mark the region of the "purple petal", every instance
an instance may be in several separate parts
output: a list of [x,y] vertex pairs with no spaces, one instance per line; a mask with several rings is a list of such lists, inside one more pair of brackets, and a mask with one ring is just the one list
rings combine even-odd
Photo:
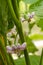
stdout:
[[12,46],[12,50],[17,50],[17,46],[13,45]]
[[9,46],[6,46],[6,49],[11,51],[13,49]]
[[26,48],[26,43],[24,43],[22,44],[20,49],[23,50]]
[[33,18],[35,14],[35,12],[32,12],[31,16],[29,17],[32,18]]
[[17,46],[17,49],[20,49],[21,47],[21,45],[19,43]]
[[34,17],[35,13],[35,12],[30,13],[32,14],[28,13],[28,16],[30,19]]
[[12,48],[10,46],[6,46],[7,53],[12,53]]

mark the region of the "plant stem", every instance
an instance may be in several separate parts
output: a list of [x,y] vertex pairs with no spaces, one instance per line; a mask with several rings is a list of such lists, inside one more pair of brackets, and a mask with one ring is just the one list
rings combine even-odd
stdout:
[[21,40],[22,44],[24,42],[24,38],[22,28],[21,21],[20,23],[18,19],[17,19],[14,11],[13,8],[11,1],[12,0],[7,0],[8,2],[8,4],[12,17],[17,28],[18,32],[20,36],[20,38],[22,41]]
[[7,37],[5,32],[3,35],[4,43],[6,44],[4,44],[6,47],[7,43]]
[[[11,55],[9,53],[8,56],[10,61],[10,65],[15,65],[15,64]],[[5,46],[7,46],[7,38],[6,34],[3,34]],[[5,49],[6,49],[6,48],[5,47]],[[8,61],[8,58],[7,59]]]
[[[9,54],[7,54],[6,49],[4,43],[3,44],[1,38],[0,41],[0,53],[3,57],[2,61],[3,59],[3,63],[5,60],[5,64],[3,65],[15,65],[15,64],[11,55]],[[8,41],[3,41],[7,44],[6,45],[8,44],[6,42]],[[6,40],[6,37],[3,39]]]
[[24,51],[25,60],[27,65],[31,65],[30,62],[29,56],[26,48]]
[[17,18],[19,21],[19,9],[17,4],[17,0],[11,0],[12,2],[13,8],[15,12]]
[[[18,31],[21,41],[23,44],[25,42],[24,35],[23,34],[21,22],[20,23],[18,19],[17,19],[14,11],[13,8],[11,1],[12,0],[7,0],[10,11],[13,19]],[[25,61],[26,59],[26,65],[30,65],[29,57],[26,49],[24,51]]]
[[0,52],[0,57],[1,61],[0,59],[0,65],[5,65],[5,61],[4,61],[2,56]]
[[42,65],[42,61],[43,55],[43,47],[42,50],[40,61],[40,64],[38,65]]
[[0,42],[1,52],[3,52],[5,57],[6,57],[7,64],[10,65],[10,61],[7,53],[5,47],[2,42],[0,38]]
[[19,4],[20,0],[17,0],[18,8],[19,6]]
[[10,61],[11,61],[13,65],[15,65],[15,63],[11,55],[9,53]]

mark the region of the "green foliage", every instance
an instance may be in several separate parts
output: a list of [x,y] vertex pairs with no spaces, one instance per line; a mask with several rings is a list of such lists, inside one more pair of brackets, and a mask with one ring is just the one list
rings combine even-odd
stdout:
[[40,27],[43,32],[43,19],[40,19],[37,23],[38,27]]
[[39,1],[31,5],[29,10],[32,11],[34,11],[38,17],[43,18],[43,0],[39,0]]
[[[38,56],[32,55],[31,57],[31,55],[29,56],[30,58],[31,65],[39,65],[40,60],[40,56]],[[26,65],[25,62],[24,57],[22,58],[18,58],[20,59],[15,60],[16,65]],[[43,65],[43,63],[41,64]],[[19,63],[18,64],[18,62],[19,62]]]
[[18,19],[19,19],[19,10],[17,9],[19,9],[17,4],[17,0],[12,0],[12,3],[15,14]]
[[5,65],[5,63],[1,54],[0,55],[0,65]]
[[29,23],[29,33],[31,33],[31,29],[32,29],[35,23],[34,21],[34,23],[30,24],[32,23]]
[[27,47],[28,51],[34,53],[36,50],[37,52],[37,49],[30,38],[27,36],[26,35],[25,39],[27,43]]
[[3,35],[3,33],[7,33],[7,31],[11,30],[14,26],[14,22],[11,15],[9,8],[8,8],[6,0],[4,0],[4,3],[3,0],[0,0],[0,31]]
[[30,39],[35,40],[43,40],[43,34],[32,34],[34,35],[30,35]]
[[37,2],[39,0],[22,0],[27,4],[32,4]]
[[8,26],[7,31],[11,30],[14,26],[14,21],[13,20],[10,12],[8,8]]
[[19,2],[22,0],[17,0],[18,8],[19,6]]
[[[20,39],[21,40],[21,43],[24,43],[26,41],[27,42],[27,49],[24,50],[24,56],[25,56],[25,60],[24,60],[24,58],[23,59],[20,58],[20,59],[16,60],[14,64],[14,60],[12,59],[12,56],[10,54],[7,54],[7,52],[6,52],[6,47],[4,45],[0,37],[0,50],[2,51],[0,53],[1,62],[3,62],[3,64],[0,65],[3,65],[5,63],[5,65],[15,65],[16,64],[16,65],[26,65],[27,64],[27,65],[30,65],[30,61],[31,61],[31,65],[33,65],[35,64],[38,65],[39,64],[39,60],[40,58],[36,57],[35,55],[34,57],[28,57],[28,53],[27,50],[30,52],[34,52],[37,51],[37,48],[34,45],[31,39],[27,35],[24,40],[23,30],[22,30],[22,25],[21,25],[21,22],[19,21],[19,10],[18,10],[19,0],[17,1],[17,0],[8,0],[6,1],[6,0],[0,0],[0,34],[3,34],[4,37],[4,39],[5,40],[4,43],[6,43],[7,46],[7,40],[6,39],[7,39],[6,34],[9,29],[12,29],[14,27],[14,23],[16,26],[17,27],[17,31],[19,33]],[[39,21],[37,23],[38,26],[41,27],[42,30],[43,30],[43,0],[23,0],[24,2],[28,4],[28,3],[32,5],[30,5],[29,9],[31,9],[29,10],[30,12],[35,11],[37,17],[39,17]],[[34,24],[32,24],[32,25],[30,24],[30,30],[33,27]],[[29,61],[29,58],[30,58],[30,61]],[[4,61],[4,60],[6,60]],[[25,64],[25,63],[27,63]],[[35,58],[34,58],[35,57]],[[38,60],[37,60],[38,59]],[[21,62],[22,61],[22,62]],[[26,61],[26,62],[25,61]],[[43,63],[42,64],[43,64]]]
[[42,53],[41,54],[40,61],[39,65],[42,65],[43,63],[43,47],[42,49]]
[[37,20],[38,23],[37,24],[43,31],[43,0],[38,0],[37,2],[31,5],[29,11],[30,9],[30,12],[34,11],[35,12],[37,17],[39,17],[39,23]]
[[11,65],[10,64],[10,62],[8,54],[7,55],[6,49],[4,45],[1,40],[0,38],[0,54],[2,54],[3,58],[6,62],[5,64]]
[[1,34],[4,33],[6,33],[7,29],[7,23],[8,25],[7,16],[7,11],[8,13],[7,9],[7,5],[6,0],[2,1],[3,0],[0,0],[0,30]]

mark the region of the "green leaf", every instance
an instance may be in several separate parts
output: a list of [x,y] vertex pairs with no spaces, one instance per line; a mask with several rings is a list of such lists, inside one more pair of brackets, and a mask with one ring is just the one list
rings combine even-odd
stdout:
[[28,3],[32,4],[38,1],[39,0],[23,0],[26,4],[30,4]]
[[37,26],[41,28],[42,31],[43,29],[43,19],[41,19],[37,22]]
[[43,34],[32,34],[34,35],[30,35],[30,39],[35,40],[43,40]]
[[38,1],[30,6],[30,12],[34,11],[38,17],[42,19],[43,17],[43,0],[38,0]]
[[34,23],[30,24],[32,23],[29,23],[29,33],[31,33],[31,30],[35,24],[35,21]]
[[43,30],[43,0],[38,0],[38,1],[30,6],[30,12],[34,11],[36,15],[39,19],[39,21],[37,21],[37,25]]
[[26,35],[25,39],[27,43],[27,47],[28,51],[34,53],[36,50],[37,52],[37,49],[30,38],[27,36]]
[[3,58],[1,54],[0,55],[0,65],[5,65],[5,60],[3,60]]
[[[33,55],[28,57],[30,57],[30,59],[31,65],[39,65],[40,57],[40,56]],[[26,65],[25,62],[24,56],[23,58],[18,58],[20,59],[15,60],[15,64],[18,65]],[[41,64],[43,65],[43,63]]]

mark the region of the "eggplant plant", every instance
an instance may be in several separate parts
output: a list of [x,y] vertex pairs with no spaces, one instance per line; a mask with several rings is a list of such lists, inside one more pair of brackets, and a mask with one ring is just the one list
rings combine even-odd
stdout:
[[[43,24],[42,26],[43,22],[42,23],[43,19],[43,12],[38,10],[40,10],[40,9],[43,10],[43,8],[41,9],[41,8],[43,5],[43,0],[40,1],[40,0],[37,1],[37,0],[35,2],[31,3],[30,8],[29,6],[29,11],[26,10],[25,13],[20,13],[19,5],[20,6],[19,4],[21,0],[0,0],[0,65],[21,65],[19,64],[23,65],[22,63],[24,63],[24,65],[29,65],[33,65],[32,63],[34,63],[34,64],[35,65],[36,64],[33,62],[31,63],[31,58],[30,60],[29,52],[33,53],[33,55],[35,51],[39,51],[38,50],[34,44],[33,43],[29,36],[29,35],[31,32],[32,27],[33,27],[36,23],[39,28],[40,26],[43,31]],[[23,22],[27,22],[28,24],[29,32],[23,30],[22,22],[23,24]],[[8,32],[10,31],[11,33],[12,28],[15,28],[13,30],[15,30],[14,32],[16,33],[13,33],[13,31],[12,32],[12,35],[9,37],[12,38],[14,39],[14,44],[12,40],[12,42],[8,39],[9,35],[7,37]],[[43,50],[42,48],[42,53],[39,61],[36,62],[40,63],[37,65],[41,65],[43,61]],[[18,58],[18,61],[13,59],[12,54],[17,54]],[[27,1],[29,0],[23,0],[27,6],[27,3],[30,3],[32,0]],[[32,23],[32,19],[34,18],[35,19],[35,17],[38,17],[40,19],[35,20],[35,22]],[[24,55],[23,59],[21,59],[21,55]],[[39,23],[36,22],[37,20],[38,22]],[[19,36],[19,38],[16,37]],[[18,40],[18,42],[15,41]],[[33,56],[32,60],[34,58]]]

